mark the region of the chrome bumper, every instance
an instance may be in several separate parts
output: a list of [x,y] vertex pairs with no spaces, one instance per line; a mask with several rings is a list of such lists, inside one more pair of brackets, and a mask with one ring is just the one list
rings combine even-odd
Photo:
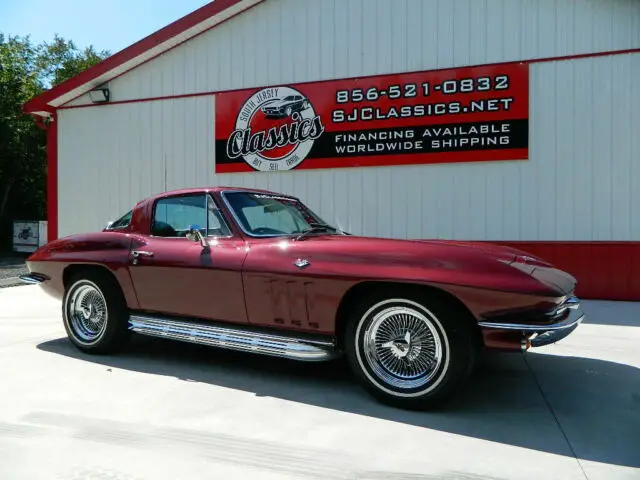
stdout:
[[30,284],[39,284],[49,279],[44,275],[36,273],[29,273],[27,274],[23,274],[18,277],[22,282]]
[[[499,330],[518,331],[522,332],[524,340],[529,343],[531,347],[539,347],[555,343],[565,338],[573,332],[584,320],[585,316],[580,307],[580,300],[576,297],[571,297],[560,307],[559,312],[566,308],[569,311],[567,316],[560,322],[545,325],[489,322],[479,322],[479,327]],[[524,343],[523,350],[526,350]]]

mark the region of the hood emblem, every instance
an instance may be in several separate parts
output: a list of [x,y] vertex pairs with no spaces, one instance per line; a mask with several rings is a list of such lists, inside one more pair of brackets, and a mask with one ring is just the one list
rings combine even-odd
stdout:
[[303,259],[299,258],[294,263],[295,266],[301,269],[308,267],[310,264],[310,263],[307,259]]

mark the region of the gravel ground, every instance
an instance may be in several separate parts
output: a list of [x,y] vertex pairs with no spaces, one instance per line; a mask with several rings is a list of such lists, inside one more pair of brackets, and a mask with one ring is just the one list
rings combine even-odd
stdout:
[[28,271],[25,264],[26,256],[14,255],[16,254],[8,255],[0,254],[0,288],[22,284],[22,282],[17,278]]

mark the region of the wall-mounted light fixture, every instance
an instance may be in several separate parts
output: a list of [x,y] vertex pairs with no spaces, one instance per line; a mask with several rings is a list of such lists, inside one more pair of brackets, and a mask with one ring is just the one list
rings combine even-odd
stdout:
[[89,92],[90,98],[93,103],[105,103],[109,101],[110,95],[109,89],[104,87],[94,89]]

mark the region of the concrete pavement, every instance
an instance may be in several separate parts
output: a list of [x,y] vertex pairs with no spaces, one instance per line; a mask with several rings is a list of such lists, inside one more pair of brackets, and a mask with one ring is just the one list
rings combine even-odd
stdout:
[[402,411],[379,405],[354,384],[342,360],[326,364],[304,364],[146,338],[136,338],[125,352],[116,356],[89,356],[81,354],[67,342],[60,318],[60,305],[32,286],[0,289],[0,479],[9,479],[261,479],[319,478],[324,479],[640,479],[640,303],[585,302],[589,321],[563,342],[525,354],[490,355],[464,393],[444,411],[426,413]]

